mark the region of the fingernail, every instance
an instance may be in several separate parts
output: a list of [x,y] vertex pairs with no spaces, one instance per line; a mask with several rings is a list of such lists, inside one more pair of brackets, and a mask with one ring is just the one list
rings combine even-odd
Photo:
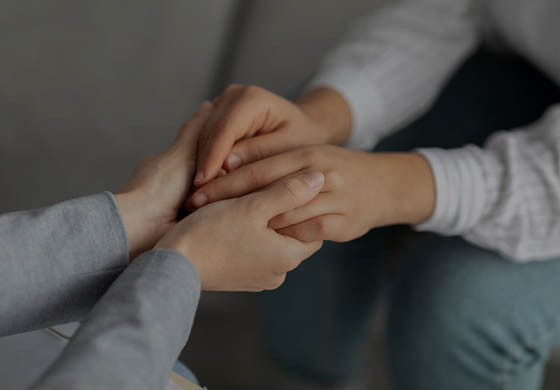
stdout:
[[198,185],[198,184],[202,184],[204,181],[204,173],[201,171],[199,171],[196,176],[194,180],[194,183]]
[[232,153],[227,157],[226,162],[228,166],[228,169],[232,170],[237,168],[241,165],[241,161],[240,157],[236,154],[234,153]]
[[320,172],[308,172],[302,175],[302,179],[307,183],[310,188],[315,188],[319,187],[323,184],[324,180],[324,175]]
[[203,206],[207,201],[208,200],[207,196],[203,193],[198,193],[193,197],[193,201],[192,201],[194,206],[199,207]]
[[205,101],[201,103],[197,110],[197,113],[202,114],[204,114],[209,113],[212,107],[212,103],[208,101]]

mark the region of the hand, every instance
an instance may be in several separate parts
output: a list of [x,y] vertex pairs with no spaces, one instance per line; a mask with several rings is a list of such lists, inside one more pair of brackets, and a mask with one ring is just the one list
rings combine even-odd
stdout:
[[212,108],[211,102],[204,102],[190,120],[183,125],[171,147],[161,154],[148,157],[137,166],[128,182],[119,193],[115,195],[125,226],[129,239],[131,259],[146,250],[151,249],[156,242],[169,230],[176,224],[178,214],[190,189],[195,168],[196,144],[200,132]]
[[374,227],[403,223],[416,224],[428,219],[434,207],[435,193],[431,169],[422,156],[412,153],[371,154],[327,145],[309,147],[260,160],[214,180],[193,193],[193,203],[198,205],[238,196],[258,189],[284,177],[301,171],[320,170],[325,176],[325,184],[320,194],[310,203],[277,216],[270,221],[270,226],[279,232],[304,241],[326,240],[345,241],[355,239]]
[[217,202],[200,209],[188,216],[157,243],[156,247],[174,249],[185,255],[198,268],[201,278],[202,288],[208,290],[243,291],[260,291],[264,289],[275,289],[283,283],[287,272],[295,268],[304,260],[320,248],[322,243],[318,241],[303,243],[293,238],[279,234],[268,226],[270,220],[276,216],[308,203],[319,193],[324,181],[323,175],[319,172],[308,172],[278,183],[260,192],[253,193],[240,198]]
[[332,89],[323,88],[310,91],[294,103],[259,87],[234,85],[228,87],[214,102],[214,107],[199,139],[198,148],[198,170],[195,180],[195,185],[200,186],[218,176],[222,167],[229,171],[252,162],[286,151],[308,145],[330,143],[343,143],[347,137],[350,129],[350,109],[340,94]]

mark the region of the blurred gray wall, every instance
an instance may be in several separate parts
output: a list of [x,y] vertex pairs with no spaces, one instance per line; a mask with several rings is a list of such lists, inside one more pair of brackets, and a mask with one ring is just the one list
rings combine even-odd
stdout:
[[250,21],[242,31],[238,49],[231,67],[230,81],[260,85],[283,95],[294,94],[311,77],[326,51],[338,42],[350,23],[379,4],[380,0],[314,0],[310,1],[292,0],[254,0],[250,15]]
[[170,142],[179,125],[208,93],[230,19],[234,1],[222,0],[189,1],[109,0],[78,2],[67,0],[31,1],[5,0],[0,3],[0,150],[0,210],[31,207],[82,194],[117,188],[123,184],[137,160],[149,153],[157,152]]

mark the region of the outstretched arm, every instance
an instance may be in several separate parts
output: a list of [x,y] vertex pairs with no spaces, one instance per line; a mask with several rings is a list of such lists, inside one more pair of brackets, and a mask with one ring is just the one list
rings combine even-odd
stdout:
[[[230,85],[214,102],[214,108],[199,140],[198,157],[198,171],[194,184],[201,186],[218,176],[221,166],[230,171],[264,158],[305,146],[321,144],[343,144],[354,149],[369,150],[382,138],[418,117],[428,108],[448,77],[475,47],[478,41],[477,19],[472,0],[402,0],[391,2],[357,24],[340,44],[327,56],[318,73],[302,96],[293,103],[264,89],[254,86]],[[199,206],[204,202],[194,200],[194,206]]]
[[326,57],[318,74],[308,88],[329,87],[343,96],[350,108],[352,127],[346,146],[369,151],[379,140],[417,118],[426,111],[439,92],[444,83],[460,63],[475,47],[479,39],[478,24],[474,1],[470,0],[400,0],[389,4],[357,23],[340,44]]
[[195,314],[200,293],[200,281],[198,271],[182,254],[171,250],[160,249],[147,252],[138,257],[119,277],[85,319],[82,325],[61,356],[33,388],[45,390],[50,389],[164,389],[175,361],[188,338]]
[[286,273],[321,247],[321,242],[303,243],[295,239],[283,236],[268,227],[269,220],[279,213],[291,210],[308,202],[316,196],[323,184],[323,176],[317,172],[298,176],[273,186],[267,190],[240,198],[215,203],[197,211],[182,221],[157,244],[157,248],[140,256],[117,280],[88,316],[80,329],[60,358],[34,388],[43,390],[72,388],[81,389],[124,389],[145,390],[163,389],[176,359],[188,337],[195,313],[201,286],[206,289],[218,290],[257,291],[276,288],[283,282]]
[[501,252],[508,258],[519,261],[542,260],[560,255],[560,105],[549,110],[543,119],[526,128],[494,134],[483,148],[471,145],[451,150],[435,149],[421,149],[416,153],[365,153],[344,148],[322,145],[281,154],[261,160],[238,169],[205,185],[194,193],[193,200],[201,196],[209,202],[243,194],[266,186],[282,177],[309,169],[320,170],[326,174],[323,192],[313,201],[303,207],[274,218],[270,225],[283,233],[302,240],[321,240],[347,241],[358,237],[374,227],[395,224],[408,224],[446,235],[461,235],[479,246]]
[[98,195],[67,201],[48,208],[31,211],[10,213],[0,217],[0,336],[17,333],[81,319],[128,264],[128,239],[113,196],[108,192]]
[[151,157],[140,164],[123,190],[114,197],[108,193],[68,201],[43,209],[5,214],[0,219],[0,336],[17,333],[81,319],[129,263],[129,253],[131,259],[149,249],[170,229],[176,224],[178,212],[183,204],[190,187],[194,171],[196,142],[200,129],[212,106],[208,103],[203,103],[200,109],[182,128],[172,146],[161,154]]

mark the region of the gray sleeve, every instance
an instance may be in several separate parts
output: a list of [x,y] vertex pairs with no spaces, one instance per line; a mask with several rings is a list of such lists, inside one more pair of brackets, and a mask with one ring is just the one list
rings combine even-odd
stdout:
[[118,389],[151,390],[164,389],[174,364],[190,333],[200,294],[200,283],[198,271],[185,257],[175,251],[158,249],[143,254],[126,269],[87,316],[82,326],[59,358],[33,389]]
[[109,192],[67,201],[50,207],[29,211],[9,213],[0,217],[0,336],[17,333],[81,319],[99,299],[128,263],[128,240],[115,200]]

